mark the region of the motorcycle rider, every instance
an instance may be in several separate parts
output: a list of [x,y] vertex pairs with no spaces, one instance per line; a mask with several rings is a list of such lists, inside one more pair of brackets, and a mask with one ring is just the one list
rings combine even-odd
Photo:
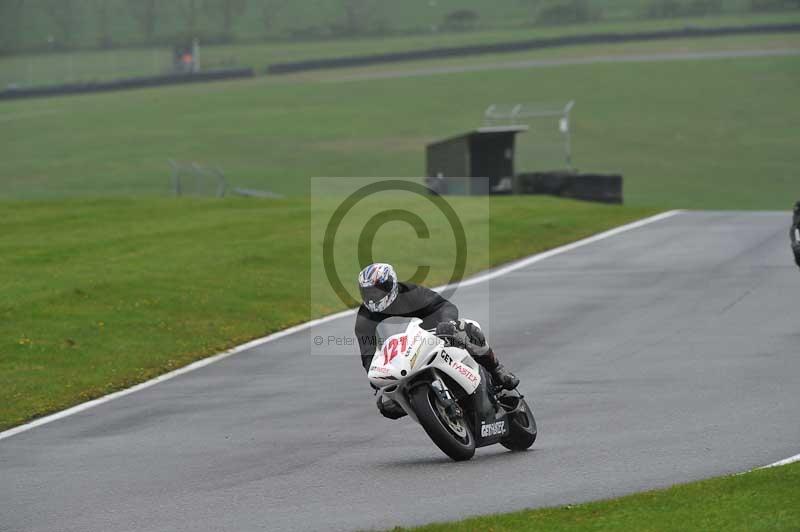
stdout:
[[[485,336],[477,323],[459,319],[457,307],[438,293],[425,287],[408,282],[399,282],[393,266],[385,263],[374,263],[364,268],[357,277],[363,303],[358,310],[355,326],[363,367],[367,372],[377,347],[376,328],[381,321],[393,316],[414,317],[424,320],[420,326],[424,329],[436,329],[436,334],[450,337],[453,343],[466,349],[475,360],[490,372],[494,381],[511,391],[519,384],[519,379],[499,362],[494,352],[486,343]],[[378,408],[385,417],[395,419],[406,414],[395,401],[384,402],[379,399]]]

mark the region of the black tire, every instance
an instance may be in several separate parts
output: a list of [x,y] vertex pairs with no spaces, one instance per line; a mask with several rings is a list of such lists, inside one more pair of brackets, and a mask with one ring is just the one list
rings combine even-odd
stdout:
[[512,451],[523,451],[531,447],[535,441],[538,433],[535,419],[532,411],[523,398],[519,398],[519,406],[518,410],[508,416],[509,422],[509,434],[500,441],[501,445]]
[[443,415],[437,408],[438,398],[429,385],[421,385],[412,390],[410,397],[410,403],[420,423],[431,440],[447,455],[455,461],[469,460],[475,454],[475,440],[471,429],[465,418],[460,420],[465,430],[461,436],[449,427],[447,420],[443,419]]

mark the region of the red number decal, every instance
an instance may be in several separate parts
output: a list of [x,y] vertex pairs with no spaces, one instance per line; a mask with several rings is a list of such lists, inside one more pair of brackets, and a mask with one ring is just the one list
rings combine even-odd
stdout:
[[396,339],[391,339],[384,348],[384,365],[388,364],[394,357],[393,351],[396,351],[396,343],[397,343]]
[[[384,361],[384,365],[389,363],[399,354],[398,349],[398,339],[393,337],[383,349]],[[403,346],[407,345],[407,338],[403,336],[400,341],[402,342]],[[401,352],[406,350],[402,346]]]
[[408,342],[407,336],[402,336],[400,339],[401,346],[400,351],[404,353],[406,351]]

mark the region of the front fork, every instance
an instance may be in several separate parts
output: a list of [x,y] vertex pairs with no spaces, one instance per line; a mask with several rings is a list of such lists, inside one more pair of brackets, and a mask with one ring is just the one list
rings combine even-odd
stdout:
[[445,406],[445,412],[452,418],[459,418],[463,416],[463,411],[452,394],[438,374],[434,371],[434,379],[431,383],[431,389],[433,390],[441,404]]

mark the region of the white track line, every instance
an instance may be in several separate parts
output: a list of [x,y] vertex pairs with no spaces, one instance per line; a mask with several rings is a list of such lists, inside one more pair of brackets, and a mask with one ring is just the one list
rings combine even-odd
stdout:
[[763,469],[781,466],[787,465],[796,462],[800,462],[800,454],[798,454],[793,456],[773,463],[756,469]]
[[[222,360],[236,354],[268,343],[290,335],[342,317],[354,314],[356,310],[351,309],[306,322],[235,347],[229,350],[198,361],[135,386],[106,395],[5,431],[0,432],[0,440],[25,432],[39,426],[61,419],[147,388]],[[483,273],[459,283],[457,287],[464,287],[484,282],[543,260],[617,235],[635,229],[672,217],[683,212],[682,210],[673,210],[621,226],[569,244],[513,262],[505,266]],[[443,286],[435,289],[441,290],[447,287]]]

